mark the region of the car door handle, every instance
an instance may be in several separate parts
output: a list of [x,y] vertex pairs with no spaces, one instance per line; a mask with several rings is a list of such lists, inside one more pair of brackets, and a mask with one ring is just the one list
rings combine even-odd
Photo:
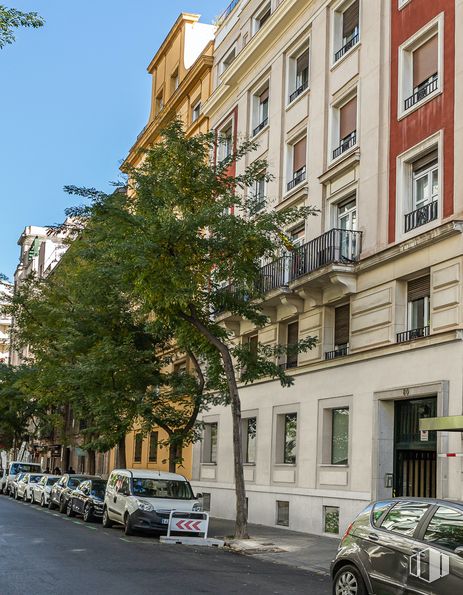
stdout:
[[378,534],[374,533],[369,533],[369,539],[376,542],[377,541],[379,541],[379,537]]
[[114,496],[113,501],[115,504],[117,501],[117,496]]

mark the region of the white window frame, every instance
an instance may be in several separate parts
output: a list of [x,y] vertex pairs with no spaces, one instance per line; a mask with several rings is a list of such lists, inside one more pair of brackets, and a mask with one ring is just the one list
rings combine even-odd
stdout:
[[[343,468],[348,468],[352,463],[353,420],[354,411],[352,395],[351,396],[336,397],[319,400],[319,417],[318,452],[318,467]],[[347,464],[332,464],[332,432],[333,410],[342,409],[349,409],[348,440],[348,453]]]
[[[201,99],[199,98],[193,102],[191,106],[191,122],[193,123],[197,121],[200,117],[201,113]],[[195,117],[196,111],[197,110],[198,110],[196,116]]]
[[[359,124],[360,122],[360,92],[359,85],[356,85],[330,106],[329,131],[329,137],[331,141],[328,148],[328,162],[331,164],[338,162],[359,148],[360,128]],[[338,156],[333,157],[334,151],[341,145],[340,130],[340,109],[355,97],[357,98],[356,129],[355,133],[356,135],[355,143],[350,147],[343,151]]]
[[[236,41],[228,50],[220,62],[219,69],[219,74],[222,75],[229,67],[233,63],[236,58],[237,54],[237,46]],[[233,57],[230,62],[230,58]]]
[[[227,123],[221,125],[217,133],[218,134],[217,153],[217,162],[220,163],[226,158],[233,153],[233,149],[234,127],[233,118],[231,118],[225,122]],[[226,155],[224,154],[225,144],[221,142],[221,136],[225,131],[229,130],[230,128],[231,134],[231,152]]]
[[[244,464],[250,466],[255,466],[257,462],[257,455],[258,433],[258,427],[259,422],[257,409],[253,411],[249,411],[243,412],[242,417],[242,439],[243,461]],[[248,457],[248,420],[254,418],[256,419],[255,453],[254,460],[250,462],[246,460]]]
[[[400,155],[396,158],[396,241],[418,235],[440,224],[442,218],[443,206],[443,189],[444,181],[443,174],[444,170],[443,157],[443,132],[442,129]],[[438,156],[438,176],[439,182],[438,199],[438,215],[436,219],[428,223],[405,232],[405,214],[412,212],[412,194],[413,190],[412,185],[413,181],[412,176],[413,163],[420,158],[436,148]]]
[[[204,421],[203,441],[202,448],[202,453],[201,462],[205,464],[213,465],[217,465],[218,460],[219,432],[219,424],[217,420]],[[213,459],[212,452],[212,427],[214,424],[216,427],[216,460],[211,460]]]
[[413,308],[413,304],[418,300],[411,301],[407,301],[407,331],[411,331],[428,326],[430,326],[429,319],[430,321],[430,296],[424,297],[424,324],[420,326],[416,326],[412,325]]
[[[251,102],[251,129],[250,133],[252,137],[256,136],[259,134],[269,126],[269,117],[270,95],[270,80],[268,79],[252,93]],[[267,102],[267,123],[259,130],[255,132],[256,128],[260,126],[264,120],[263,115],[261,112],[262,105],[260,102],[260,95],[267,89],[269,94]]]
[[[421,107],[443,92],[444,76],[444,13],[440,13],[439,15],[430,21],[422,28],[404,42],[398,49],[398,104],[397,108],[398,120],[400,120]],[[436,89],[407,109],[405,111],[405,100],[413,94],[413,52],[437,33],[438,39],[438,76]]]
[[[289,56],[288,61],[287,93],[286,102],[288,106],[294,104],[295,101],[307,93],[310,87],[311,63],[311,53],[310,34],[302,45],[301,45]],[[299,87],[297,87],[297,60],[308,50],[309,56],[307,86],[297,95],[291,100],[291,96],[297,92]]]
[[[282,408],[278,407],[274,409],[274,464],[279,466],[292,467],[297,467],[299,458],[300,458],[299,451],[300,424],[301,424],[299,409],[299,405],[289,405]],[[285,463],[285,425],[286,415],[296,414],[297,418],[296,427],[296,440],[295,455],[296,459],[295,463]]]
[[[286,161],[286,177],[284,183],[284,195],[293,193],[294,192],[307,184],[308,170],[308,130],[304,128],[304,132],[293,138],[287,142]],[[294,158],[294,146],[304,138],[306,138],[306,149],[305,172],[305,179],[294,186],[290,189],[288,189],[288,185],[294,178],[293,166]]]
[[398,10],[402,10],[403,8],[411,2],[411,0],[398,0]]
[[263,16],[270,10],[270,17],[272,13],[272,3],[270,0],[266,0],[259,8],[253,16],[252,19],[252,35],[254,35],[260,30],[262,26],[260,22]]
[[362,11],[362,0],[359,3],[359,15],[358,34],[359,38],[357,42],[350,48],[339,58],[336,61],[335,55],[346,44],[342,44],[342,34],[343,12],[356,0],[341,0],[331,8],[331,38],[330,57],[331,69],[341,63],[359,47],[361,40],[361,27],[360,27]]

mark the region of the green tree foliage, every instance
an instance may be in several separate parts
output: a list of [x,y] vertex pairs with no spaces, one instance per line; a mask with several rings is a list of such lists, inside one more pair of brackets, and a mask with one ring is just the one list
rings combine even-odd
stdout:
[[0,4],[0,50],[7,44],[11,44],[15,41],[14,30],[23,27],[27,27],[38,28],[44,26],[44,19],[34,12],[25,13],[13,8],[9,8],[4,5]]
[[290,386],[293,380],[278,364],[278,356],[289,350],[306,351],[316,343],[311,336],[292,346],[260,346],[252,354],[247,346],[238,345],[237,336],[222,321],[222,315],[226,310],[237,320],[246,319],[259,328],[269,320],[261,304],[265,291],[260,279],[261,262],[276,259],[284,250],[293,248],[285,230],[290,224],[315,213],[312,208],[278,210],[261,210],[250,190],[258,179],[271,178],[266,174],[267,164],[261,160],[255,160],[237,175],[233,175],[233,167],[257,147],[254,143],[246,141],[218,164],[209,158],[221,150],[213,133],[187,138],[179,121],[175,121],[165,130],[163,140],[146,152],[141,167],[129,171],[129,193],[118,193],[108,196],[91,189],[67,188],[71,192],[93,200],[91,205],[72,210],[70,214],[76,217],[94,217],[96,213],[105,213],[113,242],[114,258],[120,265],[120,277],[134,304],[161,324],[172,330],[172,335],[186,346],[192,341],[199,347],[198,360],[208,387],[215,390],[216,398],[231,406],[233,421],[233,442],[236,500],[236,537],[247,536],[241,433],[241,410],[237,374],[242,375],[244,382],[251,383],[261,378],[278,378],[283,386]]

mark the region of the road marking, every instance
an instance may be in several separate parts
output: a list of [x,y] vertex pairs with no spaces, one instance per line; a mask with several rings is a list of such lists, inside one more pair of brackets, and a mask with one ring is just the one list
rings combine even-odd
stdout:
[[132,543],[132,541],[121,537],[122,538],[118,538],[121,540],[125,542]]
[[60,518],[61,515],[60,515],[56,513],[52,513],[53,515],[54,516]]
[[81,521],[75,520],[73,522],[74,524],[78,524],[81,525],[82,523]]

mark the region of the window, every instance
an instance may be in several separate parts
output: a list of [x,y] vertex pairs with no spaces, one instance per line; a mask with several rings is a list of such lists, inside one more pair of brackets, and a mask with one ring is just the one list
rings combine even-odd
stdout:
[[352,147],[356,145],[357,141],[357,96],[355,96],[339,107],[335,108],[335,112],[333,116],[335,127],[335,134],[334,139],[336,148],[333,151],[332,158],[335,159]]
[[442,70],[443,17],[441,14],[399,47],[399,55],[398,116],[401,117],[419,107],[424,102],[433,97],[441,91],[443,81]]
[[142,456],[142,451],[143,437],[141,433],[139,433],[135,435],[134,444],[134,462],[141,462]]
[[335,349],[332,351],[326,352],[325,359],[332,359],[347,355],[348,351],[350,328],[350,303],[336,308],[334,309],[334,345]]
[[407,287],[407,331],[402,333],[398,333],[397,338],[397,342],[404,342],[429,335],[429,326],[430,322],[429,318],[430,306],[430,276],[427,275],[408,282]]
[[429,504],[421,503],[399,502],[390,510],[381,524],[381,528],[396,533],[412,538],[421,519],[429,508]]
[[309,74],[309,49],[308,47],[296,57],[291,58],[289,67],[290,71],[290,89],[289,102],[292,102],[308,88]]
[[256,446],[257,424],[257,418],[255,417],[243,418],[243,429],[244,447],[243,458],[245,463],[251,464],[255,464],[256,460]]
[[323,522],[324,532],[332,534],[339,534],[339,507],[331,506],[323,506]]
[[287,324],[286,333],[286,342],[287,346],[286,361],[286,368],[292,368],[297,367],[298,363],[298,353],[295,351],[293,351],[294,347],[298,343],[299,339],[299,325],[298,321]]
[[204,426],[204,433],[203,456],[203,462],[217,464],[217,446],[218,422],[213,422],[211,423],[206,423]]
[[331,446],[331,464],[336,465],[348,465],[349,429],[349,408],[347,407],[332,409],[331,413],[332,417]]
[[253,134],[254,136],[260,132],[268,123],[269,101],[269,90],[268,85],[263,91],[258,94],[254,96],[254,119],[255,125],[253,129]]
[[192,104],[191,113],[191,119],[192,123],[197,121],[198,120],[201,113],[201,102],[202,101],[198,100]]
[[149,454],[149,462],[157,462],[158,444],[158,431],[154,431],[150,433]]
[[186,361],[181,361],[183,362],[177,362],[174,364],[173,371],[176,374],[186,374],[187,370],[187,366]]
[[283,462],[286,464],[296,464],[296,457],[297,423],[297,413],[289,413],[284,415],[284,455]]
[[218,149],[219,157],[219,162],[220,162],[227,158],[232,154],[233,146],[233,141],[232,132],[233,128],[231,123],[223,127],[219,132],[219,145]]
[[305,137],[290,146],[290,159],[291,163],[290,174],[290,180],[287,184],[287,190],[289,191],[306,179],[306,160],[307,138]]
[[340,59],[352,48],[359,42],[359,0],[355,0],[349,4],[344,3],[341,8],[336,11],[334,15],[334,28],[335,48],[334,63]]
[[252,204],[251,215],[260,211],[265,207],[266,203],[266,185],[265,172],[263,172],[262,177],[256,180],[253,187],[251,191]]
[[210,511],[211,503],[211,494],[209,493],[203,492],[202,495],[202,507],[204,511]]
[[271,2],[266,2],[256,14],[253,19],[253,34],[260,30],[265,23],[271,15]]
[[236,57],[236,48],[235,46],[226,54],[221,63],[220,70],[220,74],[221,74],[226,71],[235,59]]
[[172,94],[176,91],[179,86],[179,76],[178,69],[176,69],[172,75],[171,78],[171,94]]
[[162,91],[156,96],[155,105],[155,115],[158,115],[162,110],[164,106],[164,100],[163,91]]
[[251,359],[256,359],[257,361],[258,347],[258,334],[254,334],[247,337],[247,341],[250,353]]
[[436,148],[434,150],[411,163],[411,211],[405,214],[404,225],[405,232],[410,231],[437,219],[438,215],[439,183],[439,174],[438,153]]
[[443,506],[439,506],[429,523],[424,536],[424,541],[429,542],[433,545],[453,551],[458,547],[463,546],[463,513],[455,509]]
[[372,522],[375,527],[378,527],[380,522],[384,515],[387,510],[393,507],[394,501],[385,501],[381,502],[378,502],[374,504],[372,512]]
[[289,526],[289,501],[277,501],[277,515],[276,524],[283,526]]
[[352,232],[357,232],[357,217],[356,198],[351,196],[337,205],[337,227],[340,231],[340,251],[341,260],[345,262],[351,262],[357,259],[357,255],[359,251],[359,247],[358,243],[357,234]]

